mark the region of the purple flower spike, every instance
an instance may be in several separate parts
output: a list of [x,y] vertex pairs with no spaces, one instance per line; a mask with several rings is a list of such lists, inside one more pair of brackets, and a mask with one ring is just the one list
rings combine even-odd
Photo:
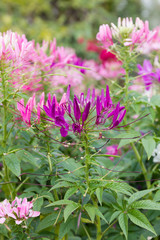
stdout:
[[76,121],[80,121],[79,120],[81,117],[81,112],[78,104],[77,99],[75,96],[74,98],[73,106],[74,110],[74,114]]
[[[84,93],[80,93],[79,97],[75,95],[73,101],[69,98],[70,92],[70,86],[69,86],[66,93],[60,103],[58,103],[54,95],[51,105],[51,97],[48,102],[48,106],[44,105],[44,109],[47,115],[54,120],[54,125],[60,127],[60,132],[62,137],[67,137],[68,131],[72,131],[75,134],[81,135],[83,133],[90,131],[94,131],[94,128],[97,128],[98,125],[105,125],[106,121],[111,119],[111,122],[108,127],[104,128],[107,130],[112,129],[118,126],[123,119],[125,115],[126,111],[124,106],[120,106],[120,102],[116,105],[112,104],[112,101],[110,95],[108,85],[106,88],[106,96],[105,96],[103,88],[100,95],[95,98],[95,90],[94,88],[91,95],[89,88],[86,96],[88,97],[84,98]],[[65,120],[65,115],[68,115],[69,119]]]

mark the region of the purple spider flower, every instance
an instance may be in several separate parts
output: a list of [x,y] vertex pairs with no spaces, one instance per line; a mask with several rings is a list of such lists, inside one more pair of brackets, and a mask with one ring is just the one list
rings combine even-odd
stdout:
[[48,105],[49,106],[43,105],[44,110],[49,117],[54,120],[55,126],[61,127],[60,128],[60,132],[63,137],[67,136],[68,132],[68,130],[69,126],[64,117],[65,111],[63,104],[66,102],[66,94],[64,94],[61,100],[60,104],[58,103],[55,95],[53,97],[52,102],[52,104],[50,100],[47,101]]
[[125,115],[126,111],[124,106],[120,106],[119,101],[116,106],[112,102],[109,91],[109,87],[106,85],[106,94],[104,94],[103,88],[100,96],[95,97],[95,89],[93,89],[92,94],[89,88],[88,90],[86,98],[84,98],[84,93],[81,93],[79,97],[75,94],[73,101],[69,98],[70,92],[70,87],[69,85],[67,92],[65,100],[60,104],[56,103],[56,98],[57,97],[53,96],[52,104],[48,100],[48,107],[44,105],[44,109],[47,115],[54,120],[55,125],[61,128],[60,132],[63,137],[67,136],[69,130],[76,134],[80,134],[83,132],[92,131],[100,125],[104,125],[108,119],[112,121],[109,126],[105,128],[107,130],[112,129],[118,126],[123,119]]
[[149,90],[152,84],[154,77],[156,77],[154,71],[153,73],[153,68],[151,62],[149,60],[145,59],[143,63],[143,65],[142,67],[139,63],[137,66],[137,67],[139,70],[138,74],[141,75],[142,75],[142,77],[144,81],[145,87],[146,85],[146,90]]

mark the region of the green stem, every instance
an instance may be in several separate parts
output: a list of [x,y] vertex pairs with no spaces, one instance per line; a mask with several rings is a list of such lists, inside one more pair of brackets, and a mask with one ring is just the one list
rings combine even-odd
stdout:
[[[55,231],[54,229],[55,236],[55,240],[59,240],[59,235],[60,227],[60,223],[56,223],[58,224],[55,224]],[[58,201],[59,199],[56,189],[53,190],[55,200]]]
[[91,240],[91,238],[84,224],[82,224],[83,227],[86,234],[88,238],[88,240]]
[[87,136],[85,136],[85,145],[84,143],[85,151],[85,178],[86,180],[87,188],[89,188],[89,175],[90,161],[90,156],[88,142]]
[[50,156],[51,156],[50,151],[50,147],[48,142],[47,141],[48,153],[47,155],[49,167],[50,171],[51,174],[52,172],[53,168],[52,170],[52,164]]
[[21,187],[22,187],[24,183],[28,181],[29,177],[28,177],[25,179],[24,180],[16,189],[16,194],[18,192]]
[[131,143],[131,145],[136,156],[137,160],[139,163],[143,173],[144,177],[146,181],[147,188],[150,189],[151,188],[151,184],[149,180],[148,182],[147,172],[146,168],[138,151],[135,145],[133,144],[135,143]]
[[[85,155],[85,176],[87,188],[87,192],[90,193],[89,180],[89,172],[91,160],[90,159],[90,154],[89,150],[88,137],[89,136],[85,135],[84,138]],[[100,218],[97,214],[96,216],[96,220],[95,223],[97,230],[97,238],[95,239],[100,240],[101,240],[102,235],[101,228],[101,223]],[[92,200],[93,204],[98,210],[98,206],[96,198],[93,194],[91,198]]]
[[109,226],[106,230],[105,228],[105,230],[102,234],[102,236],[115,224],[118,220],[117,219],[110,225]]
[[[96,217],[96,222],[95,222],[97,230],[97,236],[96,240],[101,240],[102,237],[101,224],[100,218],[97,214]],[[96,200],[95,197],[96,196],[92,196],[93,205],[98,209],[98,205]]]
[[[3,106],[3,138],[2,145],[4,149],[4,153],[6,153],[7,149],[6,150],[7,144],[8,135],[7,130],[7,125],[6,121],[7,117],[7,103],[6,99],[7,95],[6,84],[6,79],[4,75],[4,71],[1,67],[1,73],[2,85],[3,101],[2,100]],[[9,170],[5,162],[5,154],[3,154],[3,159],[4,175],[4,181],[6,182],[10,182],[9,171]],[[6,191],[6,197],[11,196],[12,199],[13,197],[13,188],[12,184],[8,184],[7,187],[8,185],[8,191]],[[9,191],[9,195],[8,193]]]
[[125,81],[126,79],[125,84],[125,91],[126,99],[126,103],[128,100],[128,94],[129,80],[129,75],[128,70],[128,66],[126,63],[125,71],[126,69]]

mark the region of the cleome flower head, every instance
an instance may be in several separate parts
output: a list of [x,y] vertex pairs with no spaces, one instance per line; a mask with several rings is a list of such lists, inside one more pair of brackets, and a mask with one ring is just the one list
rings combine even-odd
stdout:
[[31,217],[36,217],[40,215],[40,212],[36,211],[34,211],[32,210],[33,206],[33,202],[31,201],[29,201],[28,203],[27,198],[21,199],[23,198],[17,198],[17,196],[13,202],[12,201],[12,206],[14,214],[16,217],[15,223],[18,225],[22,223],[25,220]]
[[95,89],[91,92],[89,88],[85,99],[83,92],[79,96],[75,95],[72,101],[70,98],[70,87],[69,85],[66,94],[62,99],[60,103],[57,103],[56,97],[54,95],[51,103],[48,99],[48,106],[44,105],[43,107],[45,112],[54,122],[55,126],[60,127],[60,132],[63,137],[67,136],[68,132],[70,131],[76,134],[80,134],[84,132],[94,131],[95,127],[96,129],[100,126],[104,126],[107,121],[108,126],[105,125],[106,130],[112,129],[118,126],[123,119],[125,115],[126,111],[124,106],[120,106],[119,101],[116,106],[112,102],[109,91],[109,87],[106,85],[106,93],[104,93],[104,89],[102,89],[101,94],[98,96],[95,95]]
[[141,19],[137,18],[134,24],[132,18],[122,18],[118,18],[118,22],[117,27],[115,24],[111,23],[111,28],[108,24],[104,24],[100,26],[99,31],[96,36],[97,40],[101,42],[104,47],[108,49],[111,46],[115,43],[121,44],[124,46],[130,46],[132,50],[135,47],[141,47],[142,45],[143,44],[147,42],[148,43],[153,39],[155,34],[156,34],[156,31],[150,31],[149,29],[149,25],[148,21],[143,22]]
[[28,198],[21,199],[23,198],[17,198],[16,196],[15,200],[11,203],[6,199],[2,202],[0,202],[0,224],[2,224],[7,220],[15,219],[14,220],[17,225],[21,224],[22,222],[31,217],[36,217],[40,215],[40,212],[32,210],[33,206],[33,201],[28,202],[27,199]]

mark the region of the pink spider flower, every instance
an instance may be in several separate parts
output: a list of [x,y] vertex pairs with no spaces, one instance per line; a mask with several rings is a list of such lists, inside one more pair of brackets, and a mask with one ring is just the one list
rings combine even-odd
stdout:
[[38,211],[34,211],[32,210],[33,206],[33,202],[32,201],[28,202],[27,199],[28,198],[21,199],[23,198],[18,198],[16,197],[14,201],[13,200],[12,205],[13,211],[16,217],[15,223],[18,225],[22,223],[25,220],[32,217],[36,217],[40,215],[40,212]]
[[115,43],[121,44],[125,46],[130,46],[132,51],[134,47],[138,47],[140,48],[144,43],[149,42],[153,39],[156,33],[156,31],[150,31],[149,29],[149,25],[148,21],[143,22],[143,21],[138,18],[137,17],[135,22],[134,24],[132,18],[118,18],[118,22],[117,27],[115,24],[111,23],[111,27],[107,24],[108,25],[104,25],[104,24],[100,26],[99,31],[96,37],[98,41],[100,41],[104,47],[108,49],[111,46]]
[[6,199],[2,202],[0,202],[0,224],[3,224],[6,220],[7,219],[11,217],[11,218],[16,219],[16,216],[14,214],[13,209],[11,205],[7,199]]
[[35,117],[36,115],[36,119],[37,123],[40,123],[40,119],[43,105],[44,105],[44,93],[42,93],[40,98],[40,102],[36,105],[35,94],[31,97],[29,99],[25,107],[24,103],[24,99],[21,99],[17,104],[17,108],[19,111],[21,115],[22,120],[30,127],[31,125],[31,117],[33,113]]
[[104,24],[99,27],[99,31],[96,36],[96,39],[102,43],[105,48],[107,48],[111,46],[112,44],[113,46],[112,34],[111,30],[108,24],[104,25],[106,24]]
[[29,126],[31,126],[31,117],[32,111],[34,108],[36,104],[35,99],[35,95],[34,93],[33,97],[30,97],[25,107],[24,103],[24,99],[21,99],[17,104],[17,109],[20,111],[21,115],[22,118],[25,123]]

